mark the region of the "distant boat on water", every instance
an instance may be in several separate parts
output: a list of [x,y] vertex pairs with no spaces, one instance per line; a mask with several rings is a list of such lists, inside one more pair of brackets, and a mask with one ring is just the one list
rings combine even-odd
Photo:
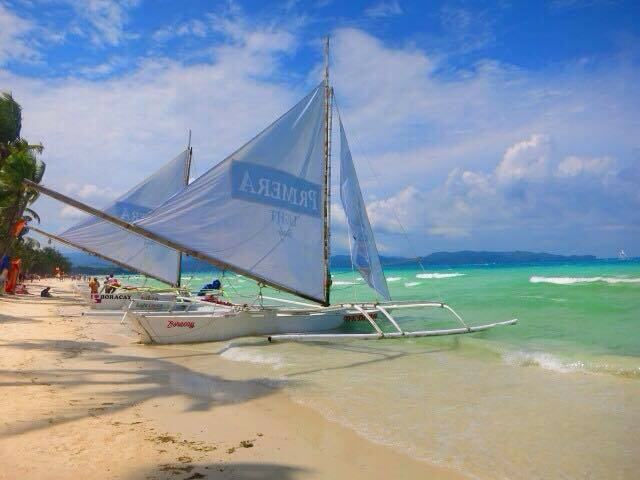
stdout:
[[626,254],[624,250],[622,249],[621,248],[618,254],[618,260],[628,260],[629,258]]

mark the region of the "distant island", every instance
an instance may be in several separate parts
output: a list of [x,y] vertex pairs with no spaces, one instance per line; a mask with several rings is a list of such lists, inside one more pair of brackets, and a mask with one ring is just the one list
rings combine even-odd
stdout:
[[[494,265],[513,265],[551,263],[567,263],[590,262],[598,260],[595,255],[571,255],[567,256],[540,252],[514,251],[510,252],[467,251],[460,251],[456,252],[436,252],[419,258],[424,266]],[[103,260],[85,253],[75,252],[64,255],[73,263],[73,272],[99,275],[111,273],[131,273],[122,268],[114,266]],[[384,267],[404,267],[418,264],[417,259],[397,256],[381,256],[381,261]],[[207,263],[191,257],[184,257],[182,271],[191,272],[212,271],[213,267]],[[331,268],[351,268],[350,255],[333,255],[331,259]]]
[[[595,255],[572,255],[568,256],[562,255],[521,251],[505,252],[471,251],[459,251],[457,252],[437,252],[421,257],[420,260],[423,265],[440,266],[483,265],[516,265],[538,263],[563,263],[588,262],[598,260]],[[389,267],[414,265],[418,263],[416,258],[396,257],[381,256],[381,265]],[[331,266],[339,268],[347,268],[351,266],[350,256],[346,255],[337,255],[332,257]]]

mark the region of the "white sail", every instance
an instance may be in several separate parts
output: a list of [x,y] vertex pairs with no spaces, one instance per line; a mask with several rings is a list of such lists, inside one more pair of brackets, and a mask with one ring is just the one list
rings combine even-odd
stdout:
[[388,288],[380,260],[364,202],[342,122],[340,118],[339,122],[340,130],[340,187],[341,199],[347,220],[350,239],[351,257],[352,263],[362,276],[365,281],[381,296],[385,299],[390,300]]
[[325,194],[324,183],[324,99],[323,83],[251,141],[190,184],[187,188],[140,221],[136,225],[187,250],[195,251],[212,262],[282,289],[319,302],[326,302],[326,273],[324,255]]
[[[75,225],[59,235],[62,239],[90,251],[124,264],[137,271],[174,285],[179,284],[180,266],[180,253],[150,240],[122,229],[98,218],[91,217]],[[189,151],[185,150],[152,175],[120,197],[105,209],[104,211],[127,221],[132,222],[142,217],[184,188],[189,159]]]

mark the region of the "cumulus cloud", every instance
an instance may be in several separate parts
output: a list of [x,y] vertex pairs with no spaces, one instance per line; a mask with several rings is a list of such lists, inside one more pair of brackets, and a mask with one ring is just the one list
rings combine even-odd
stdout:
[[188,21],[167,26],[157,30],[152,36],[153,39],[160,42],[165,42],[172,38],[190,36],[204,38],[208,33],[209,29],[206,23],[197,19],[193,19]]
[[[430,237],[432,243],[445,245],[453,239],[475,238],[476,242],[490,240],[494,246],[502,240],[508,249],[508,242],[516,241],[532,249],[540,249],[540,241],[565,236],[572,231],[576,234],[598,235],[597,231],[615,232],[620,241],[628,241],[640,231],[640,198],[633,186],[633,180],[620,170],[615,159],[609,157],[593,158],[570,156],[562,158],[554,155],[549,145],[553,142],[549,135],[533,134],[507,148],[491,172],[479,172],[453,168],[445,182],[427,191],[410,186],[389,197],[371,202],[368,206],[374,228],[383,234],[400,233],[397,217],[415,235]],[[571,244],[558,250],[570,252],[575,245],[576,237],[569,237]],[[590,244],[581,238],[580,243]]]
[[[407,253],[396,215],[421,253],[444,248],[499,248],[527,248],[601,252],[634,237],[629,232],[640,224],[639,194],[633,179],[640,179],[634,130],[640,98],[636,66],[622,62],[588,66],[572,64],[537,73],[486,60],[456,71],[446,70],[446,60],[411,44],[391,46],[359,28],[339,28],[332,35],[332,81],[374,228],[391,253]],[[226,10],[201,18],[209,41],[203,54],[188,62],[160,56],[132,59],[115,79],[107,73],[119,67],[108,62],[64,78],[32,78],[0,70],[0,84],[9,86],[25,109],[24,133],[27,138],[44,143],[48,167],[46,183],[53,187],[74,184],[109,185],[114,191],[123,192],[184,148],[187,128],[193,128],[195,171],[198,175],[236,149],[290,107],[320,78],[320,50],[307,78],[284,67],[283,62],[318,40],[298,23],[255,22],[232,5]],[[176,24],[171,34],[200,35],[199,25]],[[345,229],[336,193],[332,218],[338,229]],[[44,218],[58,218],[59,206],[44,207]],[[126,8],[122,7],[121,38],[126,38]],[[570,228],[583,232],[575,242]],[[606,226],[625,226],[600,232]]]
[[379,18],[401,15],[403,11],[398,1],[392,0],[394,1],[383,1],[375,4],[365,10],[365,15],[370,17]]
[[[188,65],[166,58],[142,61],[132,72],[98,81],[78,76],[60,79],[31,78],[0,70],[0,85],[10,86],[24,110],[23,135],[45,145],[44,159],[48,166],[45,184],[102,205],[117,192],[123,192],[154,171],[185,148],[188,128],[193,130],[194,175],[201,174],[250,139],[302,96],[310,85],[301,84],[294,87],[271,79],[269,74],[277,67],[279,55],[294,48],[292,36],[285,42],[278,32],[265,27],[254,31],[245,26],[212,48],[207,61]],[[67,223],[60,220],[61,205],[42,197],[35,206],[56,232]],[[260,48],[254,44],[257,35],[271,40],[267,48]],[[246,36],[239,34],[246,28]],[[70,219],[68,211],[63,219]]]
[[78,221],[82,219],[87,218],[87,215],[81,211],[75,208],[68,205],[64,205],[59,212],[60,219],[65,220],[73,220]]
[[4,5],[0,2],[0,66],[11,60],[34,61],[39,58],[39,54],[28,41],[28,35],[35,29],[35,25],[29,20],[23,18],[12,12]]
[[526,179],[533,180],[538,180],[543,178],[547,175],[550,145],[550,139],[548,135],[536,134],[527,139],[519,142],[508,148],[496,170],[495,174],[498,181],[503,182],[509,182]]
[[583,174],[604,174],[611,168],[614,163],[613,159],[609,157],[587,158],[583,158],[576,156],[569,156],[560,162],[557,168],[557,175],[561,177],[574,177]]
[[128,38],[132,38],[132,34],[126,31],[126,25],[129,19],[128,12],[139,4],[139,0],[57,0],[58,2],[69,5],[74,11],[80,22],[76,22],[73,28],[78,32],[89,37],[94,44],[99,46],[110,45],[114,46],[118,45]]

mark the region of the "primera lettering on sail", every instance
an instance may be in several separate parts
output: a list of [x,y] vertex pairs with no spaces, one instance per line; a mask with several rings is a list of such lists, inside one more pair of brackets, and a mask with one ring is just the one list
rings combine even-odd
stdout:
[[167,328],[182,327],[187,327],[191,329],[195,327],[195,323],[192,321],[184,321],[172,320],[168,320],[167,324]]
[[289,173],[261,165],[233,160],[231,168],[231,193],[232,197],[288,210],[292,212],[315,217],[320,217],[322,206],[320,186]]

